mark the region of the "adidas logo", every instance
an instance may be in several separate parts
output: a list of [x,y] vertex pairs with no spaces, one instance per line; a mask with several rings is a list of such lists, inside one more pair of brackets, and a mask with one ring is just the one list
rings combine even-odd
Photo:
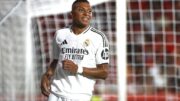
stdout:
[[67,44],[67,41],[65,40],[60,44],[62,45]]

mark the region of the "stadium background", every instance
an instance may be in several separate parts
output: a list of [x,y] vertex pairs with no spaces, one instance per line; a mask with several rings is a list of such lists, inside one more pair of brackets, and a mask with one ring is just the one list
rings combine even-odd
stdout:
[[[98,81],[95,87],[95,96],[93,101],[117,101],[118,95],[117,96],[118,90],[117,80],[119,79],[117,76],[117,67],[127,69],[127,92],[127,97],[128,101],[180,101],[179,93],[180,77],[179,69],[180,61],[180,0],[127,0],[127,33],[117,33],[116,20],[122,18],[116,17],[116,0],[101,0],[97,1],[92,0],[93,2],[94,18],[92,23],[96,28],[102,30],[107,36],[110,42],[110,63],[109,76],[106,81],[98,80]],[[52,48],[51,45],[54,32],[58,29],[68,25],[71,23],[71,18],[69,15],[69,2],[73,2],[70,0],[1,0],[0,3],[0,49],[0,101],[44,101],[46,98],[41,95],[39,86],[42,73],[44,73],[50,61]],[[121,61],[117,61],[117,48],[119,44],[125,44],[123,43],[116,43],[117,39],[116,34],[127,34],[127,68],[119,66],[118,65]],[[121,11],[117,12],[121,14]],[[118,91],[122,93],[124,92]]]

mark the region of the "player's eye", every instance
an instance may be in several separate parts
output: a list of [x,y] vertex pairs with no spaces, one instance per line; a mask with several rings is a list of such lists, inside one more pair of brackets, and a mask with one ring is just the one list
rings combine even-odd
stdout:
[[83,13],[87,13],[91,14],[92,12],[92,10],[87,10],[80,8],[79,7],[78,12]]
[[88,13],[92,13],[92,10],[89,10]]
[[81,13],[85,13],[86,11],[85,10],[80,8],[80,9],[77,10]]

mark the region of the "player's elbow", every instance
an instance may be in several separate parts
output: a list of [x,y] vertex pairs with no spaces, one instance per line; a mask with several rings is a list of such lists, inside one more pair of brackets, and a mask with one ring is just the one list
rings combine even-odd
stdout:
[[107,70],[104,74],[103,78],[101,79],[105,80],[108,76],[108,73]]
[[102,75],[101,79],[105,80],[108,76],[108,71],[109,70],[105,69],[102,71]]
[[100,75],[101,74],[100,78],[104,80],[108,77],[108,64],[100,64],[102,65],[97,65],[99,70],[101,71]]

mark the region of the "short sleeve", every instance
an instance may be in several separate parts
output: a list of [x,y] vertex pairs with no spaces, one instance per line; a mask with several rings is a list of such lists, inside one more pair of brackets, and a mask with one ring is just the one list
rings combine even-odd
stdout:
[[98,64],[109,63],[109,43],[106,37],[105,37],[101,38],[101,40],[98,49],[97,47],[96,58],[96,63]]
[[55,59],[59,59],[60,48],[59,48],[57,43],[56,42],[56,37],[53,38],[52,47],[52,58]]

